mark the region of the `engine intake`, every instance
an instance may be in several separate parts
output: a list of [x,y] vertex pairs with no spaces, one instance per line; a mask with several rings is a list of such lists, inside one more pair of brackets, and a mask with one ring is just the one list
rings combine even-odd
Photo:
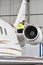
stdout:
[[30,39],[34,39],[37,35],[38,33],[37,29],[33,26],[28,26],[25,30],[24,32],[26,37]]
[[41,43],[42,39],[42,34],[41,30],[38,26],[32,25],[28,25],[24,30],[23,32],[24,40],[30,44],[35,45]]

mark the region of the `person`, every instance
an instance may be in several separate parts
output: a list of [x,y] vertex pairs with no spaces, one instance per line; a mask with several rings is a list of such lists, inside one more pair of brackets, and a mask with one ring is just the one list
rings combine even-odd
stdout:
[[25,27],[25,20],[24,20],[18,24],[17,31],[18,33],[22,33]]

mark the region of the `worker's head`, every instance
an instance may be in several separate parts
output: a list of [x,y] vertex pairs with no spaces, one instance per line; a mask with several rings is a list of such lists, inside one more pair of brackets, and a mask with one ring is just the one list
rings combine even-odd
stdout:
[[22,23],[25,24],[25,20],[23,20]]

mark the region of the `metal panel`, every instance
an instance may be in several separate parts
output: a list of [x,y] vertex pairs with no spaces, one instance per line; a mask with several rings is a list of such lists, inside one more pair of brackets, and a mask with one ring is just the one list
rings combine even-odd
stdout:
[[1,12],[0,15],[9,15],[10,13],[10,8],[9,3],[10,5],[10,0],[1,0],[0,11]]
[[43,0],[30,0],[30,13],[33,14],[43,13]]

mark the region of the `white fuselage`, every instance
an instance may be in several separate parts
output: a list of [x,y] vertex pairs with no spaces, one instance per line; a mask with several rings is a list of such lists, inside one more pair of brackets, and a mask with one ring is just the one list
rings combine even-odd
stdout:
[[0,19],[0,56],[21,56],[22,55],[22,51],[21,48],[18,43],[19,43],[16,35],[15,32],[14,28],[4,21]]

